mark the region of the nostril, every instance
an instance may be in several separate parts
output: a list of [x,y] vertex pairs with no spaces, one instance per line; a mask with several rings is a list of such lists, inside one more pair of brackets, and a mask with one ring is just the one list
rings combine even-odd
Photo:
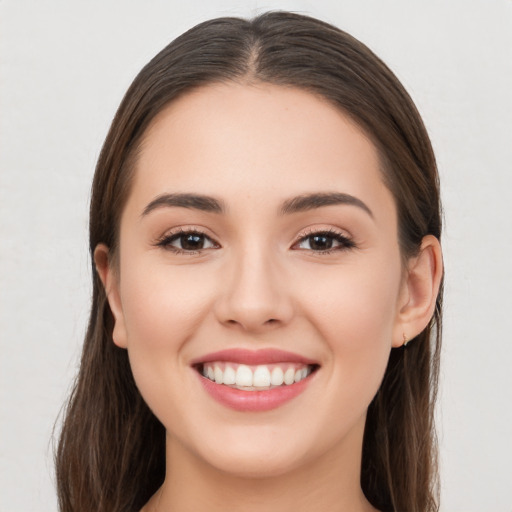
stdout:
[[[226,321],[227,324],[232,325],[240,325],[243,327],[248,328],[252,328],[251,326],[242,322],[238,321],[234,319],[230,319]],[[265,321],[261,324],[262,326],[269,325],[273,325],[280,322],[279,321],[279,320],[272,318]]]

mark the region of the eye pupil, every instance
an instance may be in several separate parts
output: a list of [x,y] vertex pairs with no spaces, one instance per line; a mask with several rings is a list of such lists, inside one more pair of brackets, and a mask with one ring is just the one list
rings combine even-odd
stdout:
[[204,245],[204,236],[197,234],[189,234],[181,236],[181,245],[184,250],[195,250],[202,249]]
[[332,238],[324,235],[317,235],[310,237],[310,245],[311,249],[316,250],[326,250],[332,248],[333,242]]

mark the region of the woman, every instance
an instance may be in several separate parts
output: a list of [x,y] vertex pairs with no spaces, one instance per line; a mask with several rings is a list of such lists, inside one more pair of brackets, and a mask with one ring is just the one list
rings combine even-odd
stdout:
[[392,73],[369,49],[345,33],[318,20],[289,13],[267,13],[251,21],[231,18],[212,20],[189,30],[157,55],[137,76],[118,110],[100,156],[94,180],[90,214],[90,247],[93,260],[93,305],[79,375],[67,409],[57,456],[60,510],[172,512],[199,510],[437,511],[434,413],[441,331],[442,256],[439,244],[441,223],[437,170],[429,139],[413,103]]

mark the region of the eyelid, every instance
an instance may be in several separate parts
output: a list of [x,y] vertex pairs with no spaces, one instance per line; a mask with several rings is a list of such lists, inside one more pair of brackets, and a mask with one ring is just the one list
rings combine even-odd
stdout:
[[352,240],[352,235],[345,230],[339,228],[335,228],[331,226],[310,226],[300,231],[297,236],[294,243],[298,242],[304,238],[318,234],[327,234],[333,236],[340,236],[346,239]]
[[[156,239],[153,245],[168,250],[177,254],[186,254],[190,255],[194,254],[198,254],[206,250],[214,248],[220,248],[221,246],[213,237],[205,232],[205,230],[197,226],[180,226],[166,231],[163,235]],[[198,234],[205,237],[207,239],[212,243],[214,247],[203,248],[195,250],[188,250],[177,247],[171,246],[170,243],[181,236],[189,234]]]
[[318,255],[327,254],[340,251],[352,249],[358,247],[354,241],[352,236],[343,230],[330,227],[319,227],[309,227],[298,234],[292,245],[292,249],[300,243],[310,237],[317,235],[324,235],[334,239],[340,243],[340,246],[323,250],[301,249],[295,249],[298,250],[307,251],[307,252]]
[[[313,227],[309,226],[299,233],[292,244],[291,249],[302,251],[317,255],[325,255],[334,252],[338,252],[351,249],[357,247],[351,235],[338,228],[317,226]],[[162,248],[178,254],[192,255],[201,253],[208,250],[221,248],[221,244],[213,237],[206,233],[206,230],[198,226],[180,226],[167,231],[153,243],[154,246]],[[205,247],[194,250],[192,249],[183,249],[170,244],[182,236],[189,234],[198,234],[204,237],[211,243],[213,247]],[[309,249],[305,248],[297,248],[296,246],[309,238],[315,236],[325,236],[333,239],[340,245],[322,250]]]

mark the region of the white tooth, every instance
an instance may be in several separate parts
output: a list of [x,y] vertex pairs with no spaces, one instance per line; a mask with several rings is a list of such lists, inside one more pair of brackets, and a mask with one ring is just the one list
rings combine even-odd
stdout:
[[295,372],[293,368],[288,368],[284,374],[284,383],[287,385],[293,384],[294,382]]
[[304,367],[301,372],[301,380],[307,377],[308,375],[308,367]]
[[279,367],[275,367],[272,372],[271,377],[271,384],[275,386],[279,386],[283,384],[284,379],[284,375],[283,370]]
[[300,369],[295,372],[294,379],[295,382],[299,382],[301,380],[302,376],[302,371]]
[[215,382],[218,384],[222,384],[223,382],[223,373],[221,369],[218,365],[215,365],[214,370],[214,374]]
[[251,370],[248,366],[244,365],[239,365],[236,372],[236,386],[253,386],[253,374]]
[[224,371],[223,380],[223,384],[230,385],[232,385],[236,383],[236,375],[234,370],[231,366],[227,365],[226,366]]
[[207,369],[207,377],[211,380],[213,381],[214,379],[214,372],[213,367],[209,365]]
[[202,371],[202,375],[205,377],[209,376],[208,375],[208,373],[206,365],[203,365]]
[[270,386],[270,381],[271,381],[269,368],[265,366],[258,366],[255,371],[253,377],[253,386],[258,387],[266,387]]

